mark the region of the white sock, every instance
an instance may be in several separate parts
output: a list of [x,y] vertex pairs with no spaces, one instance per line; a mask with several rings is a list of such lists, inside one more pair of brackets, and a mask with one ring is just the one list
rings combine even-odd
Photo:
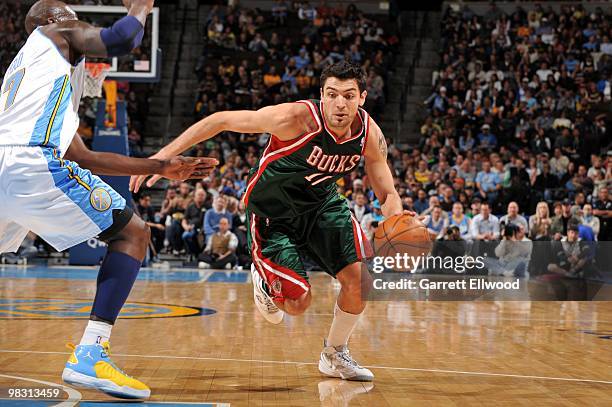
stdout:
[[348,313],[340,309],[336,302],[334,312],[334,317],[327,339],[327,345],[336,347],[349,344],[347,343],[359,319],[360,314],[354,314]]
[[87,326],[81,339],[80,345],[90,345],[109,341],[110,335],[111,335],[112,325],[104,322],[98,321],[94,321],[90,320]]

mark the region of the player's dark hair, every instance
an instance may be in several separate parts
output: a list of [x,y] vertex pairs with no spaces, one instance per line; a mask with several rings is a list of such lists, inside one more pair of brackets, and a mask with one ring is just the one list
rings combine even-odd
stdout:
[[367,77],[365,72],[359,65],[346,60],[345,60],[329,65],[323,69],[320,79],[321,88],[323,89],[327,79],[333,77],[342,80],[354,79],[357,83],[360,92],[366,91],[366,79]]

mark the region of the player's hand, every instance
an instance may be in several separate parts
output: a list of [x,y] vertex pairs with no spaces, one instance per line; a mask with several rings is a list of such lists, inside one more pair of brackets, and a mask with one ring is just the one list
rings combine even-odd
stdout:
[[142,6],[147,7],[150,11],[154,6],[154,0],[122,0],[123,5],[129,10],[132,5],[138,6]]
[[410,216],[415,217],[421,222],[425,221],[426,215],[418,216],[418,214],[416,212],[407,210],[403,210],[403,215],[407,215]]
[[[154,175],[145,183],[149,187],[153,186],[157,181],[163,177],[176,180],[182,180],[194,178],[205,178],[218,164],[217,159],[205,157],[197,158],[177,156],[164,160],[164,167],[161,173]],[[147,179],[148,175],[138,175],[130,177],[129,190],[137,194],[143,182]],[[155,159],[155,156],[150,157]]]
[[203,178],[209,175],[210,173],[219,163],[215,158],[203,157],[198,158],[190,157],[177,156],[164,161],[164,166],[162,171],[159,175],[166,178],[174,180],[181,180],[196,178]]
[[[130,181],[129,188],[131,192],[137,193],[139,191],[142,184],[150,175],[139,175],[137,176],[131,176]],[[150,187],[163,177],[159,175],[153,175],[147,182],[146,186]]]
[[128,15],[131,15],[135,17],[144,25],[148,14],[150,13],[154,6],[154,0],[122,0],[123,4],[128,10]]

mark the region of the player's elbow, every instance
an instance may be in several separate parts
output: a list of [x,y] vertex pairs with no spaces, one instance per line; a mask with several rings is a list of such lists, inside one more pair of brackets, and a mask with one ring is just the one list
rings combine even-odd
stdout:
[[209,116],[203,120],[207,120],[209,125],[213,128],[215,133],[226,130],[230,128],[230,116],[227,111],[221,111],[213,114]]
[[120,56],[128,54],[134,49],[140,46],[144,33],[144,26],[134,17],[128,15],[115,22],[110,28],[103,29],[100,33],[101,38],[106,47],[108,56]]
[[236,111],[220,111],[209,116],[202,120],[203,130],[214,135],[224,131],[244,132],[247,127],[248,118],[245,117]]

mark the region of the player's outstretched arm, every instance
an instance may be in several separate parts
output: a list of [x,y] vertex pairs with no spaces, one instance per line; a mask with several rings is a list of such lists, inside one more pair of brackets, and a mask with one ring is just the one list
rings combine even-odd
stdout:
[[[224,111],[215,113],[195,123],[169,144],[150,158],[157,159],[165,159],[182,153],[195,145],[213,137],[223,131],[229,131],[241,133],[269,133],[281,140],[290,140],[316,127],[316,123],[311,117],[310,109],[304,103],[286,103],[277,105],[265,107],[256,111]],[[136,193],[139,189],[146,177],[132,177],[129,188]],[[150,188],[160,177],[155,176],[146,183]]]
[[199,143],[211,138],[221,132],[226,131],[241,133],[270,133],[282,140],[289,140],[295,138],[308,128],[303,118],[304,113],[308,113],[308,107],[298,103],[285,103],[277,105],[265,107],[255,111],[244,110],[236,111],[224,111],[215,113],[194,124],[186,130],[178,137],[152,157],[156,158],[173,156],[181,153]]
[[166,178],[181,180],[192,178],[202,178],[208,175],[218,163],[216,159],[208,158],[174,157],[162,160],[154,160],[146,158],[134,158],[119,154],[93,151],[87,148],[80,136],[76,134],[64,158],[77,162],[80,166],[100,175],[148,175],[159,174]]
[[393,176],[387,163],[387,144],[384,136],[381,130],[371,117],[370,120],[370,133],[368,137],[364,153],[365,161],[365,169],[375,194],[381,205],[382,214],[387,218],[391,216],[404,213],[400,197],[394,186]]
[[144,28],[147,16],[153,7],[154,0],[123,0],[128,10],[128,15],[118,20],[110,27],[105,28],[95,27],[85,22],[77,20],[71,20],[63,21],[43,27],[43,33],[49,37],[56,44],[68,61],[75,62],[82,56],[93,57],[109,57],[126,55],[141,44],[144,33]]

